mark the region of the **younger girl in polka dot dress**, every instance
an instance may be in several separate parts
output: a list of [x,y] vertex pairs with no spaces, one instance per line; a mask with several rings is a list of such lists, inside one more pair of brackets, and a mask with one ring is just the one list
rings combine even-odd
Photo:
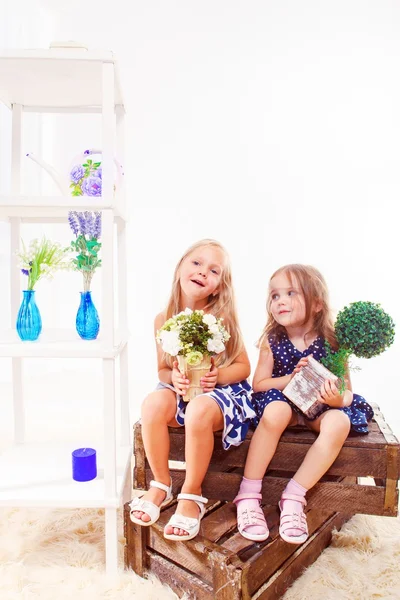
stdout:
[[272,275],[269,287],[269,296],[267,302],[268,320],[259,342],[260,355],[253,381],[253,405],[257,415],[257,428],[252,438],[239,492],[234,501],[237,506],[239,532],[247,539],[261,541],[268,538],[269,532],[265,518],[260,506],[262,478],[274,454],[281,436],[287,426],[304,423],[319,435],[307,453],[301,465],[283,492],[279,504],[281,512],[279,534],[288,543],[301,544],[308,538],[307,524],[304,512],[306,492],[315,485],[330,467],[338,455],[351,429],[359,433],[368,433],[368,422],[373,416],[373,410],[361,396],[353,394],[348,371],[346,375],[346,390],[341,394],[332,381],[326,380],[321,388],[318,400],[324,404],[319,414],[310,421],[301,412],[282,392],[294,375],[306,364],[310,355],[320,361],[325,354],[325,339],[336,350],[337,345],[330,313],[326,284],[321,274],[314,267],[294,264],[282,267]]

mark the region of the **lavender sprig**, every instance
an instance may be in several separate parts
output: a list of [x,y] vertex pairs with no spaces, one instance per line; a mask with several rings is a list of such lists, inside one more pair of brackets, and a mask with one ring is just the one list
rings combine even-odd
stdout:
[[101,233],[101,212],[95,212],[87,211],[83,212],[71,211],[68,216],[68,220],[71,228],[77,239],[71,242],[71,246],[78,254],[72,261],[74,269],[82,272],[84,283],[84,291],[89,291],[92,278],[96,269],[101,266],[101,260],[97,257],[101,247],[99,240]]

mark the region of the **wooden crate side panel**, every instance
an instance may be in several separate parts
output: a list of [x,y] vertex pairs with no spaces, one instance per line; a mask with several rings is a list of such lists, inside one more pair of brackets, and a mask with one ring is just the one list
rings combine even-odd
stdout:
[[348,518],[348,516],[336,513],[327,521],[299,548],[294,553],[285,563],[257,592],[257,600],[278,600],[307,567],[313,563],[325,548],[329,545],[332,536],[331,533],[334,527],[340,528]]
[[228,561],[233,557],[233,553],[205,538],[203,534],[203,523],[205,524],[207,520],[207,515],[203,518],[199,535],[195,538],[186,542],[174,541],[166,540],[163,536],[163,532],[165,525],[175,510],[175,506],[162,511],[160,518],[149,530],[148,547],[154,551],[184,568],[212,586],[213,578],[212,570],[210,568],[209,556],[211,553],[218,554],[221,558],[221,560]]
[[181,598],[185,593],[188,600],[214,600],[214,595],[213,588],[182,568],[161,556],[148,551],[148,572],[157,575],[161,582],[170,586],[175,593]]
[[209,563],[211,564],[214,596],[215,600],[242,600],[242,570],[237,568],[232,564],[230,564],[229,560],[218,552],[211,552],[209,556]]
[[[310,509],[328,510],[353,514],[358,513],[376,515],[384,515],[386,510],[384,505],[385,497],[385,488],[370,486],[329,482],[317,483],[308,494],[308,505]],[[240,474],[234,473],[208,473],[203,483],[203,494],[207,497],[217,497],[222,501],[232,502],[237,493],[242,478]],[[283,490],[288,482],[287,478],[266,476],[263,480],[263,485],[262,489],[263,501],[266,505],[272,506],[278,503]],[[181,472],[173,472],[174,489],[180,489],[185,475]],[[397,506],[393,506],[393,511],[397,515]],[[151,474],[148,470],[147,477],[151,478]]]
[[146,489],[146,477],[145,473],[146,465],[146,460],[143,443],[140,421],[134,424],[134,430],[133,434],[134,438],[134,447],[135,465],[133,471],[133,487],[136,489]]
[[125,567],[132,569],[140,576],[143,576],[147,568],[147,558],[146,549],[148,542],[149,527],[144,527],[134,524],[130,519],[130,509],[128,504],[125,504],[124,509],[124,534],[126,542],[124,550],[124,555]]

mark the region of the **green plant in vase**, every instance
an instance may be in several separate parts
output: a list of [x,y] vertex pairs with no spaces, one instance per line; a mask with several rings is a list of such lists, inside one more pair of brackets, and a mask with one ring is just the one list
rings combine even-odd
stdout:
[[99,253],[101,246],[99,239],[101,235],[101,212],[94,212],[87,211],[83,212],[71,211],[68,215],[68,220],[71,228],[76,237],[71,243],[71,248],[77,253],[72,262],[74,270],[81,272],[83,279],[83,292],[81,292],[81,299],[76,318],[76,329],[81,338],[87,340],[92,340],[97,338],[100,326],[100,322],[96,308],[92,300],[90,287],[93,276],[95,272],[101,265],[101,260],[99,257]]

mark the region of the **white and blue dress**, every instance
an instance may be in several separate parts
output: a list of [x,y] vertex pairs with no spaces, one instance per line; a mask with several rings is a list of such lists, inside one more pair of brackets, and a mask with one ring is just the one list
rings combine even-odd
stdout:
[[[224,421],[224,426],[222,434],[222,440],[223,448],[226,450],[233,446],[239,446],[244,440],[249,428],[256,416],[251,403],[251,394],[252,390],[247,380],[242,380],[241,382],[223,386],[218,385],[210,392],[203,393],[212,398],[219,406],[223,415]],[[188,403],[184,402],[181,395],[176,394],[177,407],[175,418],[177,422],[180,426],[184,426],[185,417],[185,413]],[[161,382],[159,382],[157,389],[169,388],[176,393],[172,385]]]
[[[295,347],[288,337],[286,333],[283,333],[280,340],[276,340],[272,337],[269,338],[270,347],[273,354],[274,364],[272,377],[280,377],[291,374],[301,358],[311,355],[320,362],[326,354],[324,338],[320,336],[305,350],[302,352]],[[368,423],[372,418],[374,414],[373,409],[362,396],[353,393],[353,399],[350,406],[337,409],[346,413],[350,419],[351,425],[351,431],[358,433],[364,434],[368,433]],[[319,413],[312,419],[307,418],[280,390],[275,389],[271,389],[265,392],[252,393],[252,403],[257,415],[254,424],[258,424],[266,406],[273,401],[282,401],[288,403],[294,411],[301,415],[307,420],[314,420],[324,412],[332,408],[328,405],[324,405]]]

